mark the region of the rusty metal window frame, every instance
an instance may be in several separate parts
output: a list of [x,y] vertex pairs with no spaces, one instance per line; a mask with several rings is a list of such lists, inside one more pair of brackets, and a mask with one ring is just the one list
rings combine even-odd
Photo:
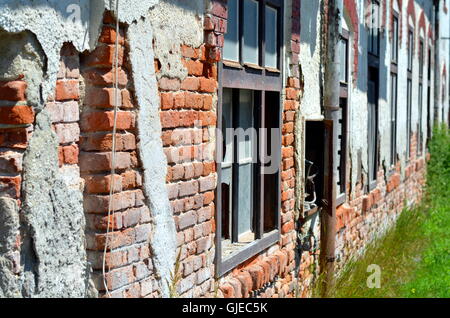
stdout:
[[[219,63],[219,96],[217,113],[218,123],[218,130],[222,132],[222,93],[224,88],[228,88],[236,92],[243,90],[252,90],[257,98],[254,107],[257,111],[255,117],[257,128],[265,121],[266,98],[272,92],[279,93],[278,118],[278,125],[280,129],[280,135],[277,141],[279,145],[279,156],[281,160],[281,136],[282,116],[283,66],[282,51],[284,28],[283,22],[284,18],[284,0],[257,0],[259,4],[259,61],[258,65],[249,64],[244,62],[242,53],[243,33],[242,23],[243,19],[243,0],[237,0],[239,4],[239,62],[223,60]],[[263,165],[259,160],[255,167],[255,174],[256,184],[253,190],[254,197],[253,202],[253,210],[255,230],[255,240],[243,247],[228,257],[223,257],[222,234],[222,201],[221,178],[222,163],[217,162],[218,185],[216,191],[216,236],[215,240],[216,248],[215,262],[216,266],[216,277],[221,277],[232,269],[276,243],[280,240],[281,208],[281,171],[276,174],[276,186],[270,189],[264,189],[264,176],[259,172]],[[277,25],[278,29],[277,40],[277,68],[265,67],[265,13],[266,5],[277,10]],[[274,217],[274,230],[265,233],[264,220],[264,200],[266,195],[276,195],[276,209]],[[238,222],[236,209],[232,207],[232,222]],[[235,233],[231,233],[232,241],[236,241],[236,226],[232,225]],[[216,150],[223,145],[217,140]],[[232,180],[237,180],[235,175]],[[264,139],[263,143],[268,142]]]

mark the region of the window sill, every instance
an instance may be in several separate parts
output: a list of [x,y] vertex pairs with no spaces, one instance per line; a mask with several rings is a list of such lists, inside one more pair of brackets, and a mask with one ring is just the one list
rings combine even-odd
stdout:
[[216,272],[216,277],[219,278],[247,260],[252,257],[278,242],[280,238],[280,233],[278,229],[273,231],[265,234],[263,238],[256,240],[241,247],[237,246],[237,251],[233,253],[225,258],[221,255],[216,256],[217,261]]
[[257,70],[260,70],[261,71],[265,69],[265,68],[262,67],[258,65],[250,63],[244,63],[244,65],[245,67]]
[[227,67],[238,69],[243,69],[242,65],[239,62],[227,60],[223,60],[223,65]]
[[346,193],[343,193],[339,195],[336,198],[336,207],[338,207],[342,205],[346,202]]
[[367,186],[368,190],[369,193],[377,187],[377,180],[372,180],[374,181],[370,181],[368,187]]
[[281,71],[280,70],[276,68],[266,67],[265,69],[267,72],[281,74]]

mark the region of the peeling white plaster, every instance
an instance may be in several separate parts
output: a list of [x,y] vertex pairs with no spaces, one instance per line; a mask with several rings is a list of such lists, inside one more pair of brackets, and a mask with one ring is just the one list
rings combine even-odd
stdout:
[[[35,35],[43,50],[46,56],[47,62],[47,68],[44,80],[42,84],[43,96],[43,103],[53,93],[56,81],[56,77],[59,67],[60,50],[65,42],[72,42],[76,49],[81,52],[89,48],[90,32],[90,0],[36,0],[31,2],[24,0],[0,0],[0,28],[8,32],[16,33],[28,30]],[[79,7],[79,15],[73,11],[74,5]],[[102,16],[103,11],[98,14]]]
[[139,136],[139,149],[144,171],[144,189],[153,218],[154,226],[151,243],[156,271],[160,278],[161,289],[163,297],[168,297],[168,282],[170,282],[170,272],[174,266],[176,253],[176,230],[166,186],[167,160],[163,150],[161,135],[162,128],[160,123],[158,90],[154,66],[154,59],[152,42],[153,36],[152,26],[148,18],[139,20],[129,26],[128,35],[130,46],[130,57],[136,96],[139,106],[138,122]]
[[321,105],[321,80],[320,76],[321,70],[321,14],[320,9],[321,5],[321,1],[303,1],[301,10],[308,13],[301,16],[301,33],[300,38],[301,44],[299,60],[301,65],[302,71],[304,78],[304,94],[301,103],[300,109],[306,120],[323,120]]
[[183,44],[196,48],[200,46],[203,42],[203,14],[205,9],[204,1],[195,1],[163,0],[150,11],[149,18],[153,27],[154,54],[161,64],[161,69],[157,77],[164,76],[184,80],[188,73],[187,68],[183,65],[180,47]]

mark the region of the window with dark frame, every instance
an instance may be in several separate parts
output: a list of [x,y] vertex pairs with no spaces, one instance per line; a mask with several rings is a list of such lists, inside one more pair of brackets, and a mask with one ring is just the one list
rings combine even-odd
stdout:
[[394,11],[393,16],[392,32],[391,45],[392,50],[391,53],[391,63],[397,65],[398,61],[398,53],[399,33],[399,26],[398,13]]
[[431,64],[432,52],[429,44],[428,54],[427,71],[427,143],[431,137],[431,100],[432,102],[431,93]]
[[368,109],[368,190],[370,191],[376,187],[377,181],[378,159],[378,143],[379,139],[378,128],[378,109],[379,87],[379,51],[380,15],[380,2],[375,0],[370,2],[370,9],[369,28],[368,32],[369,36],[368,41],[368,78],[367,87]]
[[418,105],[419,103],[418,112],[419,112],[417,136],[417,154],[421,156],[423,149],[423,135],[422,130],[423,108],[423,80],[424,62],[425,54],[424,47],[424,43],[423,39],[420,39],[419,46],[419,88]]
[[372,0],[370,4],[370,16],[369,20],[368,41],[368,52],[373,55],[378,56],[379,54],[380,32],[380,4],[378,0]]
[[406,155],[408,161],[410,159],[411,151],[410,152],[411,145],[412,123],[412,76],[413,68],[414,36],[414,32],[410,27],[408,34],[408,55],[407,78],[407,136],[406,144],[407,146],[406,151],[407,157]]
[[390,82],[391,83],[390,110],[391,114],[390,119],[391,141],[390,154],[390,165],[393,166],[397,163],[397,116],[398,88],[398,46],[399,42],[398,23],[398,13],[394,11],[393,14],[392,35],[391,42],[391,75]]
[[338,138],[336,153],[337,157],[336,166],[337,171],[336,204],[338,206],[346,202],[346,187],[347,173],[346,169],[347,163],[348,117],[348,93],[349,71],[348,73],[349,65],[349,32],[343,28],[340,38],[340,107],[338,115],[338,129],[337,127],[338,134],[337,138]]
[[[223,140],[218,140],[217,148],[222,150],[222,161],[218,160],[217,217],[216,254],[217,276],[221,276],[249,258],[275,243],[279,240],[280,212],[281,207],[280,178],[279,164],[281,160],[281,133],[282,119],[281,115],[282,69],[281,50],[283,26],[283,0],[228,0],[228,27],[223,52],[223,59],[219,69],[221,93],[219,97],[218,118],[223,118],[218,123],[219,128],[223,133]],[[270,166],[277,166],[275,173],[264,171]],[[264,162],[268,155],[273,162]]]

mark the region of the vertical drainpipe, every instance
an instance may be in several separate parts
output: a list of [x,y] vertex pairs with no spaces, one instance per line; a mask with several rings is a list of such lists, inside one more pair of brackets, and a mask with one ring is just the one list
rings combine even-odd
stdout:
[[434,13],[435,35],[435,50],[434,54],[435,56],[435,60],[434,89],[434,108],[433,125],[439,121],[439,107],[440,91],[441,87],[440,82],[440,37],[439,14],[440,0],[434,0]]
[[321,250],[320,259],[322,283],[322,296],[328,296],[329,292],[332,288],[334,281],[335,253],[336,225],[336,202],[335,150],[337,142],[337,127],[339,104],[339,44],[339,37],[341,26],[341,15],[343,11],[343,0],[328,0],[328,10],[327,14],[324,18],[326,25],[324,52],[323,57],[325,65],[323,97],[323,102],[325,117],[325,140],[324,205],[324,210],[321,216]]

